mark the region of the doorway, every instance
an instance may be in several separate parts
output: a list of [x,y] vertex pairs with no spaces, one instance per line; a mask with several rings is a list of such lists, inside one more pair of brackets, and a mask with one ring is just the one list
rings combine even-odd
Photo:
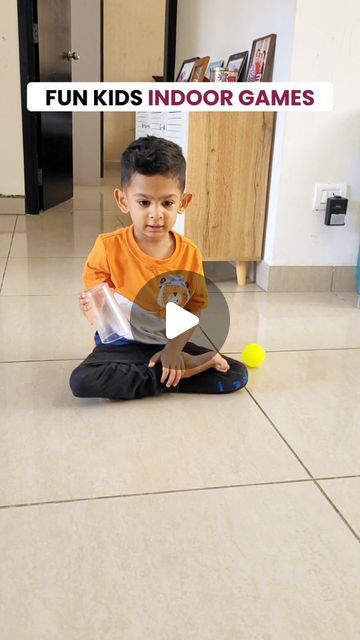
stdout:
[[23,138],[25,193],[26,213],[38,213],[40,209],[47,209],[71,198],[73,193],[72,112],[51,112],[37,113],[28,111],[26,104],[26,91],[27,83],[32,81],[51,82],[71,82],[71,7],[70,0],[18,0],[19,54],[20,64]]

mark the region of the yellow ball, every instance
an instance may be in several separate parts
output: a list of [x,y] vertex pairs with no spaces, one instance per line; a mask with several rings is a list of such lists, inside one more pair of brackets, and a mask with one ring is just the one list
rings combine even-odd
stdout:
[[266,353],[262,346],[256,343],[252,343],[245,346],[242,352],[242,360],[248,367],[253,368],[259,367],[263,363],[266,358]]

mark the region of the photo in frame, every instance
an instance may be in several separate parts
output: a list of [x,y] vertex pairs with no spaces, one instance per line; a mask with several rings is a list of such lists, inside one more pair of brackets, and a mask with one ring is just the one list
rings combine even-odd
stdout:
[[232,71],[237,71],[238,74],[237,79],[238,82],[243,80],[245,76],[247,60],[249,51],[244,51],[230,55],[226,64],[226,68]]
[[189,82],[200,82],[204,81],[205,77],[205,74],[210,58],[209,56],[205,56],[207,57],[200,58],[195,61],[192,72],[190,78]]
[[261,37],[253,41],[249,63],[246,78],[246,82],[268,82],[272,80],[276,38],[276,34],[269,34],[269,35]]
[[212,62],[209,62],[209,64],[206,71],[205,77],[209,80],[211,79],[211,69],[219,68],[223,68],[224,66],[224,60],[220,59]]
[[188,82],[190,79],[193,70],[194,64],[199,59],[198,55],[197,57],[191,58],[183,61],[183,62],[175,82]]

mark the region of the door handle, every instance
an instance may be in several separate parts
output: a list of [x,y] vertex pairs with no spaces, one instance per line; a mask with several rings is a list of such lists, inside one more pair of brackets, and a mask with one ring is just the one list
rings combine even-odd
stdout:
[[66,57],[69,61],[72,59],[76,61],[79,60],[80,57],[78,53],[74,51],[70,51],[70,49],[68,52],[64,52],[64,57]]

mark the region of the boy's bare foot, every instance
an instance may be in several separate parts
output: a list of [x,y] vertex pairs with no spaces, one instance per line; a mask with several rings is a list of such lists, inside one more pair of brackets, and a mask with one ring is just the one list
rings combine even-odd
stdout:
[[213,367],[217,370],[222,372],[226,372],[229,370],[230,366],[225,358],[220,355],[219,353],[215,353],[213,360]]
[[183,357],[186,368],[182,375],[182,378],[188,378],[210,368],[214,368],[219,371],[225,373],[229,368],[229,364],[219,353],[213,352],[208,352],[198,355],[191,355],[185,352],[182,352]]

